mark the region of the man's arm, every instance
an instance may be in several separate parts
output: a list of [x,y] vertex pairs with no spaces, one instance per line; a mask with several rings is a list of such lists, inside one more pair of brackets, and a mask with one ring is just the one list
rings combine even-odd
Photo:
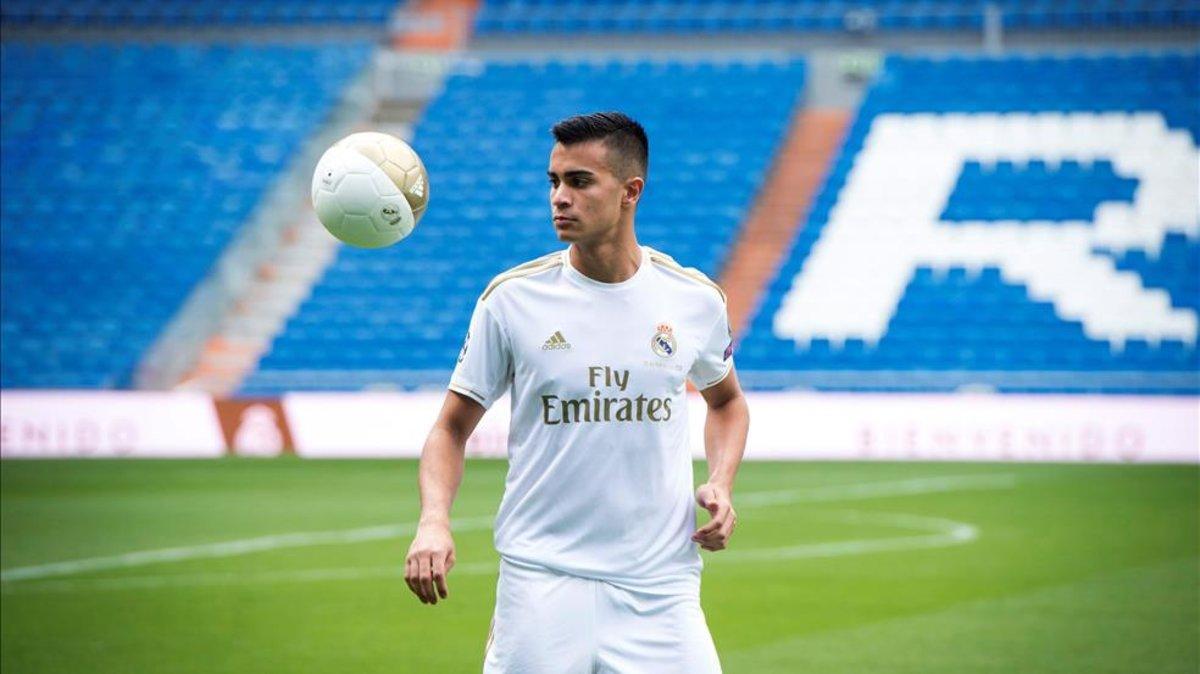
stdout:
[[421,515],[416,533],[406,558],[405,578],[408,585],[423,603],[436,604],[439,598],[445,599],[448,595],[446,576],[455,563],[455,549],[450,530],[450,509],[463,476],[465,443],[486,411],[482,405],[465,395],[450,391],[422,450],[419,474],[419,484],[421,499]]
[[744,453],[749,423],[748,407],[735,372],[731,372],[719,383],[700,392],[707,405],[704,437],[709,473],[708,481],[696,490],[696,500],[713,518],[694,533],[692,539],[708,551],[719,551],[726,547],[736,524],[736,513],[732,506],[733,483]]

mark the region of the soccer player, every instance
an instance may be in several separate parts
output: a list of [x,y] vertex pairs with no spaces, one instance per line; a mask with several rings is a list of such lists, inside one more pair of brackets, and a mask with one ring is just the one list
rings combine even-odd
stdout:
[[[495,544],[501,558],[495,610],[484,665],[484,672],[554,673],[631,672],[704,674],[721,670],[699,601],[701,561],[697,547],[714,552],[726,548],[737,520],[730,496],[747,437],[749,413],[733,368],[731,339],[723,291],[703,274],[637,242],[634,221],[648,171],[648,140],[642,126],[622,113],[608,112],[571,117],[554,126],[548,174],[554,230],[570,246],[495,276],[477,302],[443,408],[424,446],[420,467],[421,518],[406,560],[406,582],[424,604],[448,597],[447,576],[456,561],[449,512],[463,473],[465,442],[491,403],[510,392],[509,471],[495,526]],[[699,389],[708,407],[704,433],[709,477],[693,494],[686,380]],[[697,529],[692,496],[712,517]]]

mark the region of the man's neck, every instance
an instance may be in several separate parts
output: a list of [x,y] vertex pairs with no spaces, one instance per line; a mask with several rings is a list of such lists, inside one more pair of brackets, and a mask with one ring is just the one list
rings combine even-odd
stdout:
[[572,266],[585,276],[593,280],[605,283],[620,283],[633,277],[642,262],[642,251],[634,237],[623,237],[615,240],[589,244],[572,244],[569,254]]

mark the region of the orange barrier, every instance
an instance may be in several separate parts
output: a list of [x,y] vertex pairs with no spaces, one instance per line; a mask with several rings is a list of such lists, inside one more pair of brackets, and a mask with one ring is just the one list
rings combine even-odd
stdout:
[[407,12],[408,20],[404,29],[393,37],[393,47],[398,50],[431,51],[450,51],[465,45],[470,36],[475,14],[478,8],[479,0],[419,0],[411,3]]

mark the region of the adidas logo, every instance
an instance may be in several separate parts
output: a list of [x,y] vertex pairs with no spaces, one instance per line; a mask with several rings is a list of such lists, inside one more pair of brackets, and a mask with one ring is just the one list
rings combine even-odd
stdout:
[[572,348],[571,345],[562,334],[561,331],[557,331],[547,339],[541,348],[544,350],[568,350]]

